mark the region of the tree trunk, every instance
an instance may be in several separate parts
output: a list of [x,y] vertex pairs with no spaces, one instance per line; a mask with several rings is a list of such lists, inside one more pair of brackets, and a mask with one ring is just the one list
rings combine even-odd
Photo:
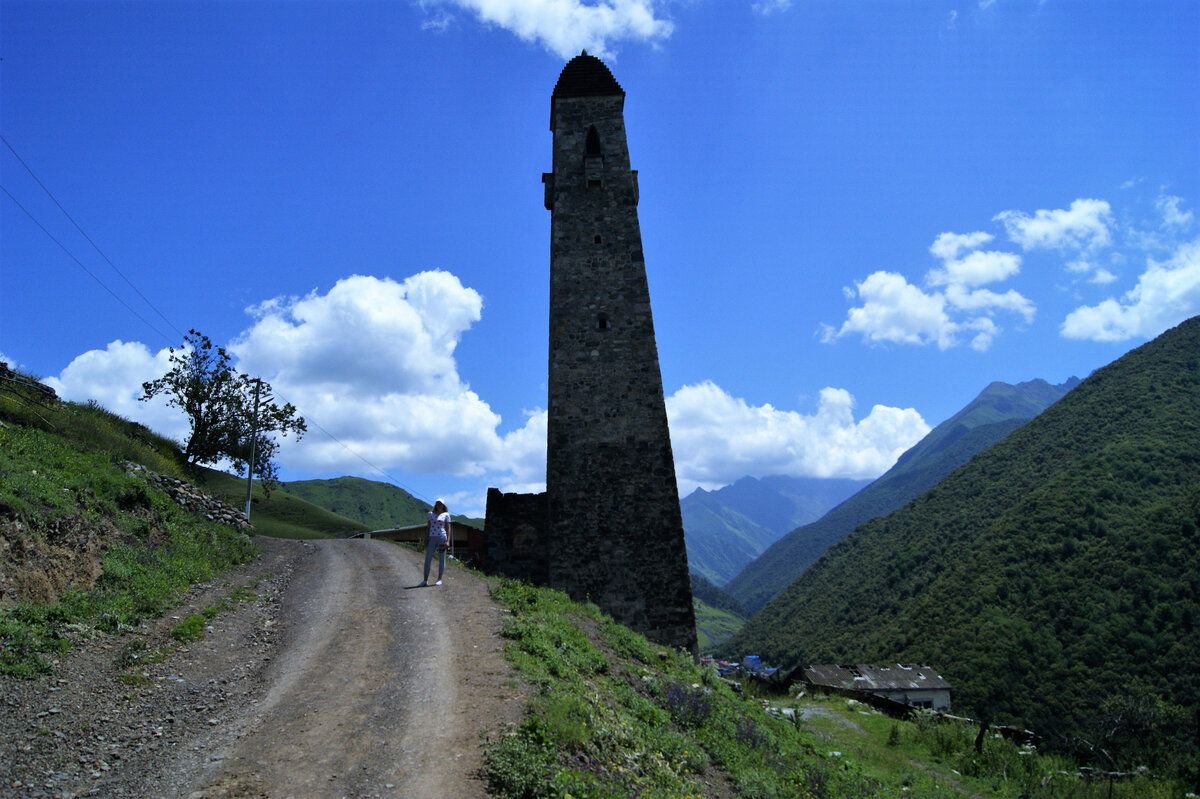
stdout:
[[990,721],[986,720],[980,721],[979,731],[975,739],[974,747],[977,754],[982,754],[984,740],[987,732],[990,727]]

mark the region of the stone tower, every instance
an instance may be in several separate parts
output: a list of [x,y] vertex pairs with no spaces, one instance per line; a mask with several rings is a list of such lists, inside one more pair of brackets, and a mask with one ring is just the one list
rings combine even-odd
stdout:
[[564,66],[551,98],[550,128],[553,134],[553,172],[544,175],[546,209],[551,210],[551,232],[547,494],[547,582],[579,599],[589,598],[621,622],[659,642],[695,651],[696,638],[684,536],[637,211],[639,196],[637,172],[631,170],[623,114],[625,94],[607,67],[585,51]]

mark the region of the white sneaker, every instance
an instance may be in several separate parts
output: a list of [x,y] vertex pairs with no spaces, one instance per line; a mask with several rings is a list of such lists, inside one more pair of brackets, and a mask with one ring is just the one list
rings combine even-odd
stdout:
[[436,586],[441,586],[442,584],[442,580],[438,579],[434,584]]

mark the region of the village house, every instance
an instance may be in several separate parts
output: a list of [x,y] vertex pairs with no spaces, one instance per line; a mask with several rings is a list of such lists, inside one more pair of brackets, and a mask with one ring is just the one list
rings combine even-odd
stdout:
[[951,684],[929,666],[897,664],[886,666],[861,664],[852,666],[824,665],[809,666],[804,671],[804,681],[814,688],[833,690],[840,693],[851,692],[879,696],[912,706],[948,712],[951,705]]
[[[483,561],[486,540],[484,531],[474,526],[457,521],[452,521],[450,530],[451,540],[451,555],[462,562],[478,565]],[[351,538],[365,538],[404,542],[424,546],[428,530],[426,522],[402,527],[389,528],[354,534]]]

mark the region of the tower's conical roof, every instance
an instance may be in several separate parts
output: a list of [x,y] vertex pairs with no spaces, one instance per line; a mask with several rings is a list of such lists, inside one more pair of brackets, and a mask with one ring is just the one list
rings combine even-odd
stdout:
[[580,55],[573,58],[567,63],[561,73],[552,95],[553,99],[573,97],[624,95],[625,93],[608,68],[599,58],[588,54],[585,49]]

